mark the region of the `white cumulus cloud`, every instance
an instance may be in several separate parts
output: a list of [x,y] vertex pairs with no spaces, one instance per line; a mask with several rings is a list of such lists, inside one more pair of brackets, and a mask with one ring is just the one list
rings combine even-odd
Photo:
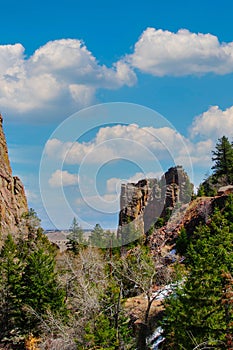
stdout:
[[233,42],[221,43],[213,34],[193,33],[185,29],[181,29],[176,33],[166,30],[151,28],[147,28],[136,43],[132,54],[126,55],[109,67],[100,63],[94,55],[80,39],[63,39],[51,41],[40,47],[28,58],[25,54],[25,48],[19,43],[12,45],[0,45],[0,105],[3,112],[12,115],[17,115],[27,120],[32,118],[32,110],[34,119],[45,121],[51,118],[60,119],[96,102],[96,92],[100,89],[118,89],[124,86],[134,86],[137,80],[135,69],[160,77],[167,75],[174,76],[181,76],[193,74],[199,75],[208,73],[223,74],[233,73]]
[[193,33],[185,29],[181,29],[176,33],[166,30],[151,28],[147,28],[142,34],[138,41],[135,45],[133,54],[127,56],[126,59],[133,67],[137,68],[143,72],[158,76],[172,75],[173,76],[181,76],[193,74],[205,74],[211,72],[217,74],[226,74],[233,71],[233,42],[227,43],[220,43],[217,37],[211,34]]
[[[56,139],[51,139],[47,142],[46,149],[47,157],[52,158],[59,159],[68,164],[80,164],[84,161],[85,164],[103,164],[115,159],[121,159],[130,160],[136,163],[140,161],[151,161],[159,165],[163,160],[168,159],[172,160],[177,164],[181,164],[185,166],[192,164],[207,167],[211,166],[211,151],[214,149],[217,139],[225,134],[232,142],[233,136],[233,106],[223,110],[217,106],[213,106],[200,115],[194,118],[193,122],[189,130],[189,137],[185,137],[172,128],[166,127],[157,128],[153,127],[140,127],[136,124],[108,126],[100,128],[95,137],[90,142],[66,142]],[[123,179],[113,178],[107,182],[107,188],[109,193],[118,192]],[[126,180],[130,182],[135,182],[145,177],[144,173],[138,173],[131,179]],[[151,176],[146,171],[146,177]]]
[[223,110],[218,106],[211,106],[208,110],[195,118],[192,124],[190,129],[190,133],[193,138],[196,136],[209,137],[216,140],[224,135],[232,139],[233,137],[233,106]]
[[106,188],[108,193],[119,193],[121,187],[122,181],[122,179],[114,177],[109,179],[108,179],[106,183]]
[[62,39],[49,42],[35,51],[31,57],[27,58],[25,55],[25,49],[21,44],[9,45],[0,45],[0,100],[1,108],[13,112],[24,114],[29,114],[33,110],[40,110],[41,119],[43,116],[42,111],[52,112],[54,118],[58,115],[60,110],[64,109],[64,103],[68,114],[72,109],[76,110],[89,105],[95,101],[95,94],[97,89],[101,88],[112,89],[116,89],[126,85],[130,86],[136,83],[136,75],[128,65],[122,61],[116,62],[112,67],[108,67],[101,65],[81,40],[73,39]]
[[182,151],[187,140],[174,129],[167,127],[158,128],[150,127],[140,127],[134,124],[128,125],[118,125],[100,128],[94,139],[89,142],[74,142],[73,144],[70,142],[63,142],[57,139],[50,139],[46,145],[46,154],[50,157],[54,157],[60,159],[66,163],[71,164],[79,164],[85,159],[85,163],[101,163],[113,160],[114,159],[126,159],[134,161],[142,159],[146,160],[160,160],[169,155],[174,159]]
[[49,180],[49,183],[51,187],[63,187],[76,185],[79,183],[79,179],[78,175],[69,173],[68,171],[56,170],[51,176]]

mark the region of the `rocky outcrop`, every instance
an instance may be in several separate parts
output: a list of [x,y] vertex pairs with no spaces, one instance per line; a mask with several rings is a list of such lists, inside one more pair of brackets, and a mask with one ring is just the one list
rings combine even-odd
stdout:
[[193,188],[186,173],[181,166],[171,168],[164,174],[160,180],[154,179],[147,179],[141,180],[137,183],[123,184],[121,188],[120,213],[119,216],[119,231],[121,231],[123,227],[129,223],[133,223],[135,229],[143,233],[146,233],[159,217],[166,217],[175,207],[177,203],[186,203],[190,201]]
[[[176,240],[180,233],[182,228],[184,228],[186,232],[188,237],[192,236],[195,231],[200,224],[205,225],[210,223],[210,219],[216,208],[224,210],[227,201],[229,197],[228,193],[212,197],[198,197],[188,203],[183,205],[175,210],[169,220],[165,224],[165,225],[159,228],[155,228],[148,238],[147,242],[153,255],[156,255],[163,250],[163,247],[167,246],[169,251],[175,244]],[[164,260],[164,264],[166,263]]]
[[3,119],[0,114],[0,231],[2,237],[9,233],[13,234],[17,232],[21,219],[22,214],[28,211],[27,200],[25,195],[24,188],[22,183],[18,177],[13,177],[9,159],[8,155],[8,151],[5,137],[2,125]]
[[134,227],[138,230],[144,230],[144,214],[145,208],[148,202],[151,191],[150,180],[142,180],[137,183],[122,184],[121,188],[120,207],[121,208],[119,216],[119,226],[124,226],[131,222],[134,222]]
[[223,186],[219,188],[217,194],[221,196],[221,195],[225,195],[232,194],[233,192],[233,185],[226,185],[228,186]]

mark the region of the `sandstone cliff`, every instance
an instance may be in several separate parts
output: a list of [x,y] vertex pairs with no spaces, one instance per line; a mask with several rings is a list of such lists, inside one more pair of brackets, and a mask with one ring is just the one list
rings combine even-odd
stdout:
[[2,125],[3,119],[0,114],[0,230],[1,236],[5,236],[8,232],[13,234],[17,232],[20,223],[21,217],[23,213],[28,211],[27,200],[25,195],[24,188],[22,183],[18,177],[13,177],[9,159],[8,155],[8,151],[5,137]]
[[159,217],[166,217],[175,207],[178,203],[183,204],[190,201],[193,188],[186,173],[181,166],[171,168],[164,174],[160,180],[154,179],[147,179],[141,180],[137,183],[123,184],[121,188],[120,210],[119,219],[119,230],[130,222],[132,222],[135,229],[143,233],[146,233]]

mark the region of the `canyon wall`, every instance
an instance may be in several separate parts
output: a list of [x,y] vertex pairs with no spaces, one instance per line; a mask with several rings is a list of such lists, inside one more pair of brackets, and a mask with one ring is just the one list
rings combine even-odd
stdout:
[[28,207],[23,184],[19,178],[15,176],[12,176],[12,170],[10,164],[5,136],[3,130],[3,119],[0,114],[0,232],[2,237],[9,233],[13,234],[17,232],[21,220],[22,214],[28,211]]

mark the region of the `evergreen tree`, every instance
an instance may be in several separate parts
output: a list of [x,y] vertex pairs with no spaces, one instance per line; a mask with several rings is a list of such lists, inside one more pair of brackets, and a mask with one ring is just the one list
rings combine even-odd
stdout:
[[96,224],[92,231],[91,230],[91,234],[89,238],[89,242],[90,242],[92,246],[98,247],[103,248],[101,247],[105,247],[106,242],[105,240],[104,231],[100,224]]
[[177,238],[176,243],[176,249],[179,254],[184,255],[187,251],[187,250],[189,243],[190,240],[186,231],[185,228],[181,228],[181,229]]
[[4,339],[8,339],[8,341],[17,343],[19,349],[21,343],[28,332],[38,332],[37,326],[48,311],[55,313],[59,313],[63,316],[67,315],[64,300],[64,290],[59,286],[55,269],[55,255],[53,250],[47,239],[42,233],[38,232],[33,243],[27,240],[23,243],[21,239],[18,245],[10,234],[6,239],[0,253],[0,340]]
[[21,226],[19,229],[20,231],[24,233],[28,231],[28,237],[29,239],[33,239],[37,233],[38,231],[42,230],[40,225],[41,221],[37,215],[37,214],[33,208],[30,208],[28,212],[24,213],[22,216]]
[[198,189],[197,196],[200,197],[207,195],[205,193],[205,188],[203,184],[200,184],[199,188]]
[[166,307],[164,324],[166,339],[166,349],[183,349],[192,350],[196,344],[207,342],[209,345],[213,344],[227,344],[227,334],[233,333],[233,314],[232,309],[228,308],[228,313],[226,313],[226,308],[223,302],[227,289],[228,282],[224,276],[232,273],[233,269],[233,232],[228,222],[220,212],[216,211],[209,226],[200,226],[196,232],[196,241],[190,244],[188,251],[189,273],[187,278],[183,286],[177,290],[176,294],[171,297],[167,303]]
[[0,255],[0,319],[0,338],[7,337],[15,335],[13,330],[18,328],[20,318],[20,314],[21,298],[20,299],[21,279],[23,267],[23,263],[19,260],[18,256],[17,247],[11,235],[8,235],[5,241],[2,249]]
[[67,245],[69,251],[70,249],[73,253],[77,254],[79,252],[79,248],[83,245],[85,241],[84,238],[84,233],[81,227],[78,223],[76,218],[74,218],[71,225],[70,229],[70,233],[67,238],[68,238],[68,242]]
[[[39,317],[46,313],[48,310],[54,312],[65,312],[64,299],[65,294],[63,289],[59,288],[57,277],[55,270],[55,263],[54,256],[40,248],[39,249],[31,252],[27,257],[25,263],[25,267],[22,276],[20,296],[22,300],[23,311],[24,311],[26,306],[26,312],[23,312],[23,324],[24,329],[28,328],[29,329],[34,328],[39,321]],[[27,312],[28,307],[33,309],[33,313],[31,314]]]
[[215,175],[210,175],[205,178],[202,184],[200,184],[197,195],[200,197],[203,196],[213,196],[217,195],[217,190],[219,186],[217,185],[217,181],[220,180],[220,185],[223,181],[223,179],[217,179]]
[[233,180],[233,148],[231,144],[226,136],[221,137],[223,138],[218,139],[218,141],[216,145],[215,151],[212,151],[213,156],[212,159],[215,163],[212,168],[214,171],[214,175],[217,180],[220,178],[226,177],[226,184],[232,184]]
[[101,312],[97,315],[89,322],[85,328],[85,335],[86,345],[83,349],[88,349],[93,348],[98,346],[98,349],[104,349],[106,348],[110,350],[125,349],[132,349],[133,344],[135,348],[135,343],[133,339],[133,331],[128,318],[122,307],[122,283],[117,282],[110,278],[109,283],[107,288],[102,295],[100,301]]
[[119,233],[119,243],[121,246],[123,251],[135,247],[138,243],[139,241],[144,239],[145,238],[143,232],[142,232],[138,229],[135,227],[135,223],[134,221],[130,221],[130,219],[128,216],[127,224],[123,225],[120,230]]

